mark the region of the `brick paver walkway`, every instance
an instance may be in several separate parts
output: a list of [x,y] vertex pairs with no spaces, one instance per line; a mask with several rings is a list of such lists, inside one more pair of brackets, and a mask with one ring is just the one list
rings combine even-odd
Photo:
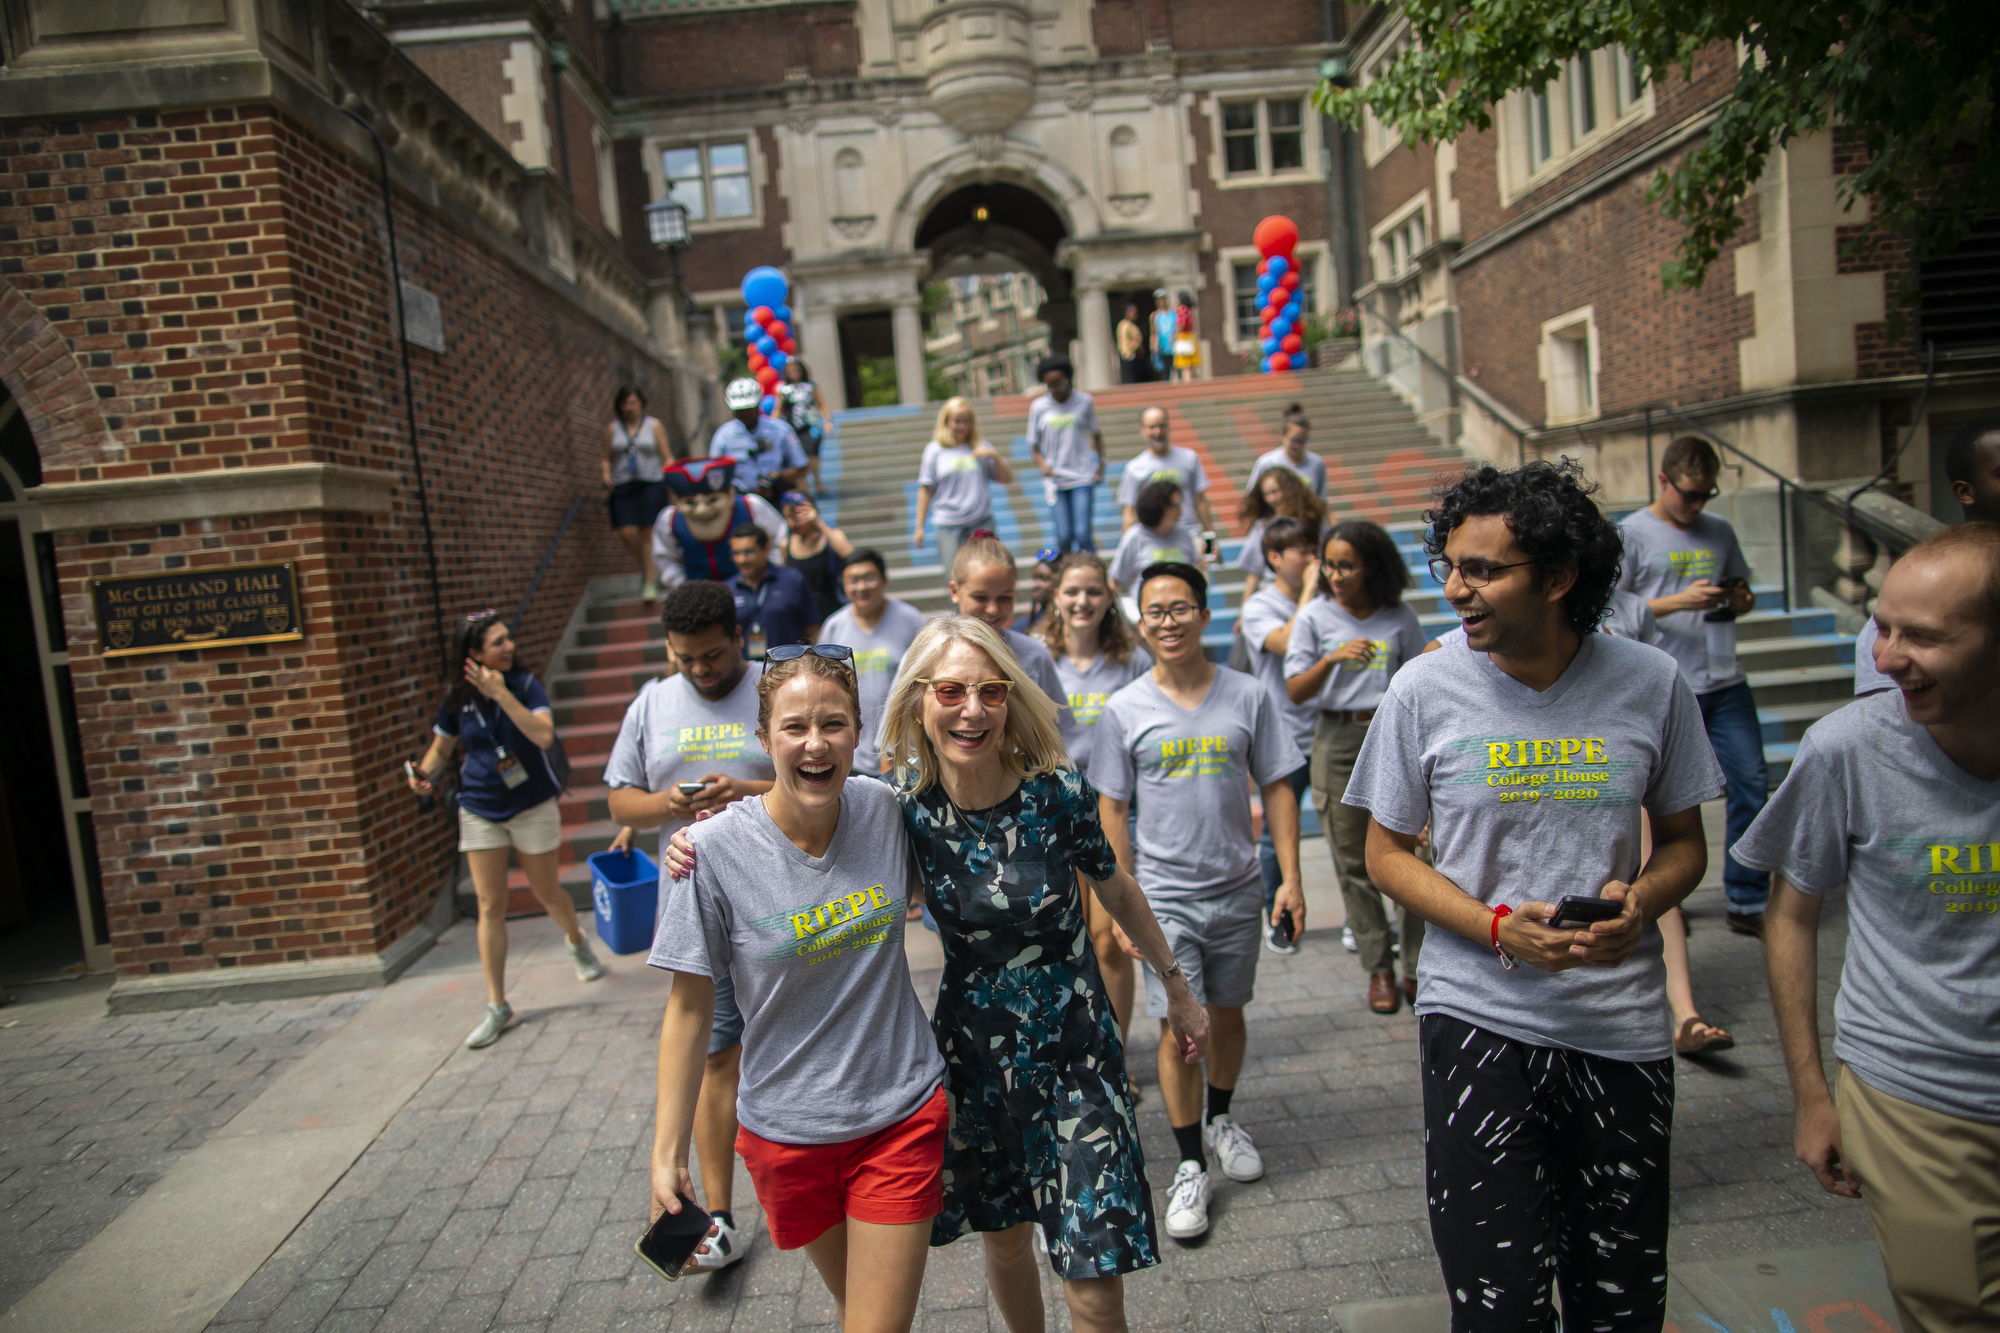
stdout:
[[[224,1309],[212,1327],[233,1333],[506,1330],[753,1330],[831,1327],[831,1303],[801,1255],[776,1252],[762,1232],[746,1177],[738,1169],[738,1216],[754,1238],[746,1260],[724,1274],[668,1285],[636,1262],[630,1248],[645,1219],[659,1004],[657,1000],[523,1013],[519,1028],[484,1052],[457,1051],[350,1173]],[[1127,1281],[1133,1328],[1330,1329],[1329,1305],[1439,1289],[1425,1222],[1414,1018],[1379,1018],[1362,1008],[1363,976],[1332,930],[1318,930],[1296,958],[1264,957],[1236,1111],[1259,1139],[1268,1175],[1250,1186],[1218,1181],[1211,1234],[1199,1247],[1168,1246],[1164,1265]],[[1755,942],[1725,932],[1719,891],[1696,894],[1693,951],[1697,994],[1708,1017],[1737,1033],[1738,1050],[1703,1064],[1680,1061],[1672,1252],[1681,1261],[1867,1240],[1861,1208],[1824,1196],[1790,1156],[1790,1104]],[[986,1295],[979,1246],[970,1240],[931,1254],[919,1327],[928,1331],[1001,1329]],[[1130,1062],[1147,1094],[1141,1113],[1151,1175],[1158,1186],[1171,1168],[1171,1140],[1154,1083],[1152,1037],[1136,1033]],[[1822,996],[1826,1032],[1846,918],[1838,900],[1828,905]],[[1058,1290],[1045,1280],[1051,1328],[1068,1327]],[[1324,893],[1324,843],[1311,843],[1306,857]]]
[[25,1010],[0,1009],[0,1311],[10,1306],[123,1211],[186,1152],[199,1145],[366,1002],[370,992],[122,1017],[39,1022]]

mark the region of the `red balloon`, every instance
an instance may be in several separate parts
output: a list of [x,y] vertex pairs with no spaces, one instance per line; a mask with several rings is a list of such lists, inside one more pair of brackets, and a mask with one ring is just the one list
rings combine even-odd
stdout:
[[1260,326],[1258,337],[1260,341],[1271,336],[1271,326],[1269,321],[1265,320]]
[[780,348],[789,356],[795,355],[797,350],[796,340],[788,336],[779,340]]
[[757,371],[755,377],[759,383],[767,392],[774,390],[779,383],[781,378],[777,370],[767,365],[761,369]]
[[747,366],[752,375],[763,370],[768,364],[767,358],[759,351],[753,347],[748,353]]
[[1258,276],[1263,276],[1268,270],[1268,259],[1261,259],[1256,267],[1256,272]]
[[1301,283],[1300,275],[1296,269],[1291,269],[1282,276],[1279,285],[1288,291],[1295,291],[1300,287]]
[[1274,372],[1289,369],[1290,363],[1289,356],[1282,353],[1274,353],[1266,361],[1265,369],[1269,372]]
[[1303,350],[1303,341],[1301,335],[1294,333],[1289,333],[1280,342],[1281,350],[1288,354]]
[[1262,321],[1267,324],[1275,321],[1283,315],[1284,305],[1281,303],[1268,306],[1261,312]]
[[782,340],[788,334],[788,328],[784,321],[773,318],[770,322],[764,325],[765,331],[774,339]]
[[1267,258],[1280,255],[1290,257],[1299,237],[1297,225],[1282,215],[1271,215],[1258,224],[1253,233],[1253,242],[1260,253]]
[[750,312],[752,320],[761,327],[766,326],[776,317],[771,307],[759,305]]

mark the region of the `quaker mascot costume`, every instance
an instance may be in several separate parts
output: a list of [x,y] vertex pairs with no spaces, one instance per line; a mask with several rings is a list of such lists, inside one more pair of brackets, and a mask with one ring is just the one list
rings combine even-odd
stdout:
[[781,515],[759,495],[739,495],[733,486],[738,460],[726,457],[680,460],[664,469],[663,480],[672,501],[655,520],[653,550],[663,589],[670,589],[689,579],[725,581],[738,572],[729,546],[730,534],[739,523],[753,523],[770,535],[774,560],[783,550],[788,529]]

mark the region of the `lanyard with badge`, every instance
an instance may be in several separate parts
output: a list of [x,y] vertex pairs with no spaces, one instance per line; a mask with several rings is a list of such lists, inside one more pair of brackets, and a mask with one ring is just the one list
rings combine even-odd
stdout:
[[768,570],[766,576],[755,589],[748,589],[747,594],[753,601],[753,613],[745,629],[745,654],[753,660],[761,661],[765,659],[767,646],[765,633],[761,620],[764,598],[773,581]]
[[528,773],[518,757],[511,754],[500,738],[497,729],[497,717],[490,722],[476,701],[469,706],[494,744],[496,773],[506,788],[512,790],[524,785],[529,779]]

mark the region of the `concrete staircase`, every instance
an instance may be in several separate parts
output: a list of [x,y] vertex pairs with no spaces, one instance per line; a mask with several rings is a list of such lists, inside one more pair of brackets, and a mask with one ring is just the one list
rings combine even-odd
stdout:
[[[1421,518],[1437,474],[1456,472],[1462,460],[1424,431],[1401,400],[1362,371],[1336,370],[1163,385],[1123,386],[1094,394],[1110,460],[1093,516],[1097,545],[1108,556],[1121,534],[1115,492],[1124,463],[1144,448],[1138,416],[1149,405],[1167,409],[1172,441],[1199,453],[1209,476],[1224,563],[1209,591],[1213,621],[1205,642],[1211,658],[1226,659],[1245,580],[1234,564],[1243,540],[1238,510],[1254,458],[1279,442],[1278,418],[1295,401],[1314,423],[1311,447],[1328,459],[1331,513],[1374,519],[1391,531],[1417,582],[1406,599],[1433,638],[1457,624],[1425,564]],[[639,688],[665,668],[666,648],[656,613],[638,601],[636,576],[596,580],[542,675],[574,770],[563,804],[562,881],[581,907],[589,903],[587,856],[606,849],[614,835],[602,773],[626,707]],[[929,614],[948,609],[945,581],[932,536],[916,551],[910,545],[918,460],[934,426],[937,405],[853,410],[839,414],[822,458],[824,516],[859,546],[878,548],[890,564],[892,592]],[[1805,727],[1852,697],[1853,637],[1839,633],[1830,611],[1784,611],[1779,589],[1759,589],[1757,610],[1739,622],[1739,649],[1757,696],[1773,786],[1784,777]],[[985,437],[1008,454],[1018,477],[1014,487],[994,487],[995,531],[1021,558],[1020,606],[1028,606],[1031,553],[1052,541],[1052,526],[1024,434],[1029,399],[1012,396],[974,402]],[[511,909],[524,914],[539,911],[518,870]]]

